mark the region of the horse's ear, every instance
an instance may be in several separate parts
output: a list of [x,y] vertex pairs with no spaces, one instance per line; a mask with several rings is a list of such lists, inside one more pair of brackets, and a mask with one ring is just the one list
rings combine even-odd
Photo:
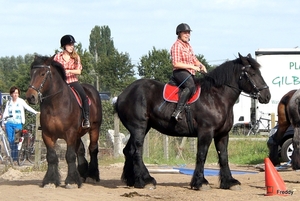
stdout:
[[238,52],[239,57],[242,62],[243,65],[248,65],[248,62],[246,57],[244,57],[239,53]]
[[48,57],[48,58],[45,63],[47,64],[45,65],[50,65],[54,59],[54,56],[56,55],[51,56],[53,57]]
[[252,58],[251,54],[250,53],[246,56],[249,58]]

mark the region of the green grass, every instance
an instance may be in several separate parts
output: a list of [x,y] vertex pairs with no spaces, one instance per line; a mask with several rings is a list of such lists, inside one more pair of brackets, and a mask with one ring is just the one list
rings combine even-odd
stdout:
[[[191,148],[190,143],[191,145],[190,139],[187,140],[182,150],[182,154],[180,156],[177,151],[182,138],[169,137],[169,158],[166,160],[163,147],[163,135],[153,135],[150,137],[149,148],[149,157],[144,157],[145,163],[156,164],[167,164],[171,165],[190,164],[194,164],[196,159],[196,150]],[[263,163],[265,158],[268,156],[268,149],[266,140],[259,141],[251,140],[247,137],[242,137],[238,140],[229,141],[228,150],[229,163],[235,164],[246,165],[251,165],[256,164]],[[208,154],[206,160],[206,164],[211,163],[218,163],[217,153],[213,142],[209,147]],[[231,139],[234,136],[230,136]],[[261,138],[260,136],[256,138]]]

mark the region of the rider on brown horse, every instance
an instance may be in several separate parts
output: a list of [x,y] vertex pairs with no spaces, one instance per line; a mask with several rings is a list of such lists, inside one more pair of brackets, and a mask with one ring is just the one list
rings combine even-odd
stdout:
[[77,75],[81,75],[82,67],[79,55],[76,52],[74,47],[74,43],[76,43],[75,38],[71,35],[66,35],[61,38],[60,44],[61,42],[61,48],[63,48],[63,52],[57,53],[54,58],[54,60],[59,62],[60,63],[61,63],[65,70],[67,78],[66,81],[70,87],[72,87],[77,91],[81,98],[82,102],[83,113],[84,119],[82,125],[83,128],[90,128],[89,115],[89,106],[87,97],[85,92],[83,88],[79,82],[78,81]]

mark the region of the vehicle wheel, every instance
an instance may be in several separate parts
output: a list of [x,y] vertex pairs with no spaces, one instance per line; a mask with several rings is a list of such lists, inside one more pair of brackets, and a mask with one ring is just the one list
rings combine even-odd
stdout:
[[290,138],[286,140],[283,144],[281,148],[281,157],[282,161],[287,162],[291,160],[291,157],[294,149],[293,148],[292,138]]
[[34,145],[30,147],[28,147],[28,161],[33,164],[35,161],[35,150],[33,146],[34,146]]
[[24,163],[26,159],[26,156],[25,143],[23,143],[21,148],[18,152],[18,157],[17,161],[19,166],[22,166]]

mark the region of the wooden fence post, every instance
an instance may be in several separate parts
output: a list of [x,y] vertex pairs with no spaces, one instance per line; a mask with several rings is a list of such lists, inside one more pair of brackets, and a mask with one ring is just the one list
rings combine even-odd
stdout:
[[114,157],[118,157],[120,156],[121,144],[119,132],[119,118],[117,113],[115,113],[114,116]]
[[38,168],[39,168],[41,160],[41,146],[42,140],[41,133],[42,133],[40,129],[39,131],[40,123],[40,113],[38,113],[36,114],[36,118],[35,135],[35,161],[34,166]]
[[271,113],[271,128],[275,127],[275,114],[273,113]]

